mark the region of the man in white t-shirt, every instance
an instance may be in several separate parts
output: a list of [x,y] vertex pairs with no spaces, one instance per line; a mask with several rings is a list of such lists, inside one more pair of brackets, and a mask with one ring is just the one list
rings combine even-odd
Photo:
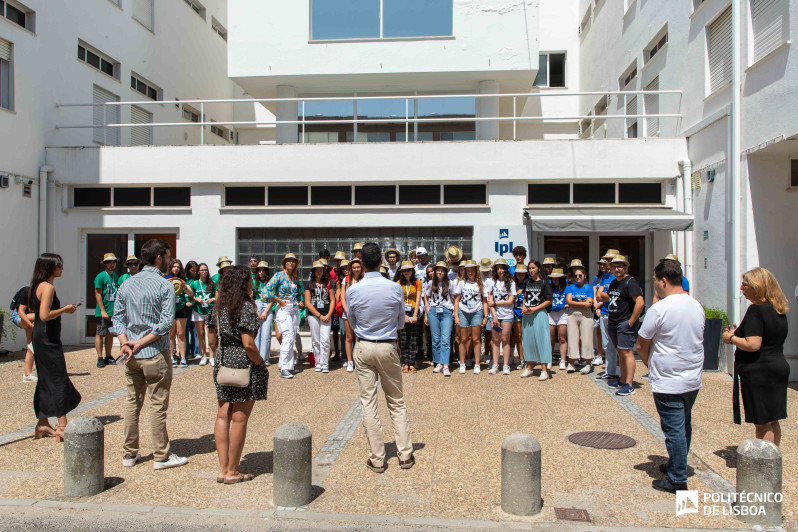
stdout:
[[649,367],[649,383],[652,388],[655,404],[661,419],[661,427],[665,436],[665,443],[669,456],[668,462],[659,468],[667,474],[667,478],[654,480],[651,484],[655,489],[672,493],[687,489],[687,462],[691,441],[691,411],[700,389],[704,356],[703,341],[705,314],[701,305],[682,289],[682,269],[678,263],[671,261],[659,262],[654,271],[654,284],[659,300],[648,311],[639,332],[637,348],[642,361]]

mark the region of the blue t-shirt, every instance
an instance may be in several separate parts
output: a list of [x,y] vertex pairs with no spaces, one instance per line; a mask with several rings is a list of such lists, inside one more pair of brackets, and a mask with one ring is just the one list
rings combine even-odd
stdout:
[[593,287],[586,283],[580,288],[575,283],[568,286],[565,291],[565,294],[571,294],[573,301],[582,302],[594,297],[593,291]]
[[683,277],[682,282],[682,288],[685,292],[689,292],[690,288],[690,286],[689,282],[686,277]]
[[562,289],[558,292],[552,285],[552,291],[553,299],[552,304],[550,307],[551,311],[558,311],[563,310],[566,306],[566,295],[567,289]]
[[[601,277],[597,282],[594,277],[594,286],[599,287],[603,287],[605,293],[607,292],[610,284],[616,277],[612,274],[608,272],[601,276]],[[599,314],[606,314],[606,303],[603,303],[601,307],[599,307]]]

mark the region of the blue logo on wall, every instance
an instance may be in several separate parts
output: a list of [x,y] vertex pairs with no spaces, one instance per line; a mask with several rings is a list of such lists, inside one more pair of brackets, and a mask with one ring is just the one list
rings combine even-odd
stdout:
[[499,229],[499,239],[504,239],[509,238],[509,229]]
[[[497,240],[494,244],[494,251],[501,256],[505,254],[510,252],[513,248],[513,242],[511,241],[507,243],[501,243]],[[509,239],[509,229],[503,228],[499,228],[499,240],[505,239]]]

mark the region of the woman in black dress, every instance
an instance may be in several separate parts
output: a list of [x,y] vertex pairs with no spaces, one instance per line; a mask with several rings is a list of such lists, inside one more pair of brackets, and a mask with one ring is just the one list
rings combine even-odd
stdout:
[[741,292],[751,303],[739,326],[730,326],[723,334],[723,341],[737,348],[735,354],[733,403],[734,423],[741,424],[738,391],[741,390],[746,423],[754,423],[756,438],[769,441],[778,446],[782,437],[779,420],[787,418],[787,392],[790,369],[783,353],[783,347],[788,331],[786,313],[789,309],[786,298],[772,273],[760,266],[745,273],[741,285]]
[[[220,467],[220,472],[216,482],[230,484],[252,480],[253,474],[241,474],[239,466],[245,440],[248,420],[255,402],[267,399],[268,372],[254,339],[260,325],[256,307],[252,299],[252,278],[249,268],[242,266],[232,266],[222,278],[216,303],[209,313],[206,321],[209,343],[214,350],[217,363],[214,367],[214,379],[219,407],[215,427],[215,438]],[[250,384],[245,387],[222,386],[216,381],[221,367],[241,369],[250,367]]]
[[[67,422],[67,413],[77,407],[81,400],[81,396],[68,377],[63,348],[61,341],[61,315],[65,313],[72,314],[78,308],[74,305],[61,306],[53,285],[54,278],[62,276],[63,262],[59,255],[44,252],[36,261],[29,292],[28,308],[35,313],[32,341],[36,368],[39,379],[34,394],[34,410],[38,421],[35,431],[35,437],[55,436],[57,441],[63,442],[63,435]],[[54,430],[49,424],[48,417],[58,417],[58,428]]]

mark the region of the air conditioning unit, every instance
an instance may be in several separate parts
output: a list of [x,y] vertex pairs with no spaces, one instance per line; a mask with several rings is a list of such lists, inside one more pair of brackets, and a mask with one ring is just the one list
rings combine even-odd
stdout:
[[8,188],[9,186],[9,176],[6,174],[0,174],[0,188]]

